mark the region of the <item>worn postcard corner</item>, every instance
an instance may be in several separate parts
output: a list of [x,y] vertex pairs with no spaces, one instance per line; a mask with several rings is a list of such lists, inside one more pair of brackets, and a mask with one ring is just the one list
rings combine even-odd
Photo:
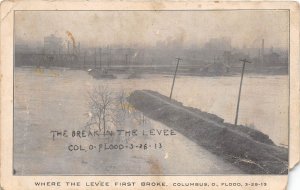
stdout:
[[299,148],[299,96],[299,3],[286,1],[270,2],[266,1],[256,2],[201,2],[187,1],[181,2],[159,1],[159,5],[150,2],[116,1],[37,1],[2,1],[1,6],[1,110],[0,189],[138,189],[201,189],[205,190],[286,189],[289,171],[299,162],[300,153]]

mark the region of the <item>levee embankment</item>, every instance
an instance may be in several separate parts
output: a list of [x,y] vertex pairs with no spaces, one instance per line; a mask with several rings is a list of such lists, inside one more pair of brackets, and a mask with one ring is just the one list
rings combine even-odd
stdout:
[[128,98],[129,103],[142,112],[148,117],[154,120],[156,120],[179,132],[198,144],[244,171],[245,173],[254,174],[286,174],[288,170],[288,150],[285,148],[277,146],[273,143],[269,136],[261,132],[243,125],[236,126],[229,123],[224,123],[223,119],[215,115],[194,108],[183,106],[182,103],[170,99],[156,92],[147,90],[136,90]]

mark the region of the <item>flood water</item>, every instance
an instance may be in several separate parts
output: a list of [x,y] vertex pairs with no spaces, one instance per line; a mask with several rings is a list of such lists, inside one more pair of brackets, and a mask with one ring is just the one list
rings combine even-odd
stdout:
[[[66,130],[80,129],[85,125],[88,118],[87,92],[99,85],[105,85],[117,92],[122,88],[128,93],[138,89],[154,90],[164,95],[169,96],[172,83],[172,76],[156,75],[145,75],[141,78],[135,79],[126,79],[126,75],[118,75],[118,79],[108,80],[97,80],[93,78],[85,71],[78,70],[60,69],[15,68],[14,90],[14,167],[17,175],[40,174],[207,174],[242,173],[240,170],[212,154],[180,134],[173,137],[162,138],[158,136],[144,139],[138,137],[132,140],[135,143],[145,142],[150,143],[162,142],[165,146],[160,150],[138,151],[113,151],[107,154],[99,152],[74,152],[66,151],[68,145],[73,143],[100,143],[94,139],[59,139],[54,142],[49,130]],[[275,143],[287,145],[288,141],[288,75],[276,76],[246,75],[244,79],[241,97],[239,119],[238,123],[249,126],[268,134]],[[172,97],[187,106],[191,106],[216,115],[225,119],[225,122],[234,123],[240,76],[224,77],[213,77],[177,76]],[[151,128],[158,129],[168,129],[168,127],[151,120]]]

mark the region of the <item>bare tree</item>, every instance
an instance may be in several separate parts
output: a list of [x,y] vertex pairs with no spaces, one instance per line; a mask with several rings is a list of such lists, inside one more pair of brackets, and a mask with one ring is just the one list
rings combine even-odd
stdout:
[[127,106],[126,93],[124,89],[121,89],[120,91],[116,93],[115,100],[116,105],[114,113],[114,117],[113,115],[112,120],[115,126],[122,126],[124,124],[127,114],[128,111]]
[[120,91],[117,97],[117,99],[120,105],[122,111],[125,111],[126,109],[126,94],[124,90],[124,89]]
[[110,120],[113,114],[114,101],[113,94],[111,90],[105,86],[97,86],[93,91],[88,93],[89,97],[88,105],[91,112],[91,117],[90,122],[93,123],[97,124],[98,127],[101,132],[101,126],[103,127],[104,135],[105,135],[107,129],[108,123]]

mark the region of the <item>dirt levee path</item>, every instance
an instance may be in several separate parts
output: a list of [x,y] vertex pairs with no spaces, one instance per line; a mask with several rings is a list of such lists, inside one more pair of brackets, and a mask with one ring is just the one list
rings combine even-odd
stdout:
[[275,145],[269,137],[261,132],[241,125],[236,126],[228,123],[224,123],[222,118],[212,114],[210,114],[194,108],[184,106],[179,102],[172,100],[165,96],[153,91],[143,90],[137,90],[129,96],[128,101],[137,109],[143,112],[146,116],[158,121],[179,132],[203,147],[227,161],[238,167],[245,172],[251,174],[283,174],[287,173],[288,167],[288,150],[284,148]]

